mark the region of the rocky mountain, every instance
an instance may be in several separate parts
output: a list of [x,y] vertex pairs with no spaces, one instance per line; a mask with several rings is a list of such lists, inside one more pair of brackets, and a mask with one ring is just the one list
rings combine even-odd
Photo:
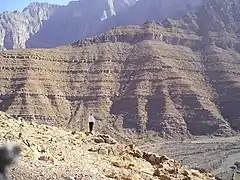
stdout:
[[[82,38],[89,37],[100,33],[105,32],[110,28],[118,26],[129,25],[133,25],[142,24],[148,20],[159,20],[161,21],[167,17],[178,17],[184,12],[193,10],[197,7],[202,4],[202,0],[193,1],[187,0],[176,1],[160,0],[143,0],[128,2],[127,6],[124,4],[128,1],[119,0],[115,0],[110,3],[106,1],[101,1],[92,3],[91,1],[72,2],[73,5],[70,4],[64,8],[65,12],[60,11],[54,15],[54,18],[52,18],[47,22],[43,25],[42,29],[27,42],[27,47],[55,47],[59,45],[67,44],[77,40],[77,39]],[[83,16],[78,16],[72,15],[81,12]],[[95,9],[94,14],[90,14],[91,10],[90,9]],[[109,9],[114,9],[114,11],[109,10],[105,11],[106,7]],[[107,15],[106,12],[109,12]]]
[[[109,28],[126,25],[135,25],[142,24],[148,20],[162,21],[167,18],[178,18],[183,14],[187,12],[195,12],[197,8],[205,4],[206,7],[211,6],[212,2],[204,0],[195,0],[197,1],[185,0],[178,1],[160,0],[110,0],[92,1],[81,0],[71,2],[66,6],[61,6],[37,3],[34,3],[30,5],[21,12],[5,12],[0,15],[0,45],[8,49],[25,48],[54,47],[65,44],[68,44],[78,39],[92,36],[107,31]],[[234,22],[234,20],[227,17],[222,17],[225,21]],[[224,2],[216,2],[217,6]],[[229,23],[228,30],[232,27]],[[221,29],[221,24],[217,27]],[[205,17],[201,19],[209,18],[210,17]],[[239,2],[235,0],[237,4]]]
[[205,2],[202,0],[190,1],[192,0],[182,0],[178,1],[168,0],[140,0],[133,6],[131,6],[123,12],[117,14],[117,16],[114,16],[103,23],[102,28],[108,28],[112,26],[134,25],[137,25],[142,24],[148,20],[162,21],[167,18],[178,18],[183,14],[187,12],[193,12],[200,6]]
[[102,130],[112,131],[128,129],[143,131],[153,131],[177,137],[189,135],[204,135],[208,134],[221,135],[231,135],[240,130],[238,105],[239,105],[239,63],[240,58],[239,25],[240,6],[237,0],[213,0],[197,9],[196,13],[185,14],[179,21],[167,19],[161,23],[157,22],[147,22],[141,26],[129,26],[117,28],[113,28],[107,32],[93,37],[80,40],[70,45],[51,49],[17,50],[0,52],[1,71],[0,72],[1,92],[0,96],[1,102],[0,109],[14,116],[67,127],[86,129],[86,119],[89,112],[93,112],[98,120],[102,120],[97,127]]
[[216,179],[209,173],[201,173],[197,170],[193,170],[166,156],[162,156],[138,149],[135,145],[125,142],[125,144],[117,141],[107,134],[101,134],[97,133],[93,136],[89,136],[83,132],[72,132],[59,128],[27,122],[22,119],[16,120],[1,112],[0,113],[0,137],[1,141],[16,141],[21,147],[21,157],[19,162],[15,166],[11,168],[10,174],[11,180],[36,179],[57,179],[61,180],[82,179],[88,180],[92,179],[97,180],[123,179],[134,180],[157,180],[161,179],[168,180],[182,180],[186,179],[203,180],[212,180]]
[[[80,1],[74,1],[70,2],[67,6],[63,7],[56,12],[49,20],[45,22],[39,32],[32,36],[26,43],[26,47],[45,47],[57,47],[55,46],[71,43],[75,41],[80,38],[84,38],[90,35],[96,34],[101,31],[100,26],[104,21],[114,16],[128,8],[130,6],[134,4],[136,0],[129,0],[125,1],[121,0],[102,0],[98,1],[92,0],[82,0]],[[112,26],[108,26],[108,28]]]
[[43,4],[37,3],[33,3],[30,5],[21,12],[16,11],[12,12],[5,12],[1,14],[0,15],[0,45],[8,49],[17,48],[25,48],[26,41],[33,35],[38,32],[42,25],[45,20],[49,19],[54,12],[60,7],[56,5]]
[[1,45],[8,49],[23,48],[55,47],[59,45],[67,44],[77,40],[77,39],[92,36],[105,31],[112,27],[126,25],[141,24],[148,20],[159,20],[161,21],[167,17],[178,17],[185,12],[194,10],[203,3],[202,0],[191,1],[189,0],[174,1],[162,0],[102,0],[98,1],[88,0],[71,1],[67,6],[60,6],[36,3],[32,4],[22,12],[12,12],[14,13],[4,12],[0,17],[0,40],[1,38],[0,45]]
[[13,49],[29,47],[54,47],[60,44],[64,44],[72,42],[87,35],[87,32],[91,33],[98,24],[119,12],[134,4],[136,0],[102,0],[98,1],[88,0],[71,1],[67,6],[61,6],[38,3],[33,3],[31,4],[21,12],[5,12],[0,15],[0,45],[1,45],[8,49]]

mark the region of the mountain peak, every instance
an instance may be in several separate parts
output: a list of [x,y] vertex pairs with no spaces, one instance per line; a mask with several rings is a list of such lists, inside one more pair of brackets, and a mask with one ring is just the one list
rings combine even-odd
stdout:
[[[17,12],[10,17],[6,18],[0,27],[1,31],[0,36],[0,41],[3,46],[9,49],[16,48],[54,47],[75,42],[76,40],[92,36],[105,32],[112,27],[121,26],[142,24],[148,20],[162,21],[167,18],[179,19],[184,14],[189,12],[195,14],[195,12],[199,13],[198,21],[186,16],[184,17],[193,22],[186,25],[192,29],[198,30],[201,35],[212,33],[213,26],[218,29],[222,27],[224,29],[228,32],[234,32],[236,37],[240,36],[240,31],[235,22],[236,22],[238,16],[239,4],[238,0],[226,0],[222,1],[214,0],[209,1],[203,0],[181,0],[177,1],[157,0],[101,0],[97,1],[93,0],[80,0],[71,2],[66,6],[62,7],[58,5],[54,5],[43,3],[34,2],[24,9],[21,18],[17,18],[21,13]],[[210,22],[211,18],[215,18],[214,23],[205,23],[205,19]],[[24,29],[17,26],[23,26],[25,30],[23,31],[16,29]],[[14,38],[11,33],[7,34],[5,32],[12,32],[13,30]],[[11,25],[5,23],[10,19]],[[14,39],[13,42],[8,43],[10,39]],[[218,5],[221,8],[217,10]],[[230,13],[235,12],[235,15]]]
[[61,5],[57,5],[46,3],[32,2],[34,3],[32,3],[25,8],[24,7],[23,12],[25,12],[29,10],[35,10],[39,8],[47,8],[54,7],[58,7]]

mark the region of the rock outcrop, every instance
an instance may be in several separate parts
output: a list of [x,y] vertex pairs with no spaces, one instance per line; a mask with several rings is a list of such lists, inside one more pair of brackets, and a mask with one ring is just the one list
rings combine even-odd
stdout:
[[5,51],[6,49],[2,46],[0,46],[0,51]]
[[88,136],[82,132],[77,132],[73,133],[64,129],[27,122],[22,119],[16,120],[1,112],[0,113],[0,139],[15,141],[20,144],[22,149],[20,162],[10,171],[11,175],[11,179],[64,179],[87,179],[106,180],[110,179],[147,180],[167,179],[172,180],[182,180],[186,179],[205,180],[214,180],[215,178],[209,173],[200,173],[199,171],[190,169],[176,161],[165,156],[161,156],[146,152],[142,152],[133,145],[122,144],[106,134],[97,134],[93,136]]

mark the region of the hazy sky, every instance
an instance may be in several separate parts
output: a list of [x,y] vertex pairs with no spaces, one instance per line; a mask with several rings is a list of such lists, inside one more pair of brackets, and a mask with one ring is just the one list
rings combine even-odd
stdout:
[[0,0],[0,13],[4,11],[12,11],[17,10],[21,11],[31,3],[34,2],[46,2],[52,4],[69,4],[67,3],[71,0]]

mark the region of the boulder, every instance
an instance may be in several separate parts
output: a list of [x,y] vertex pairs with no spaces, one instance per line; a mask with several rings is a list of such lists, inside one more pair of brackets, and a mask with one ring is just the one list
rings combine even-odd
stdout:
[[240,167],[240,161],[236,161],[234,164],[237,168],[238,170]]
[[132,154],[134,157],[140,158],[144,155],[143,154],[139,149],[135,149]]
[[118,142],[109,135],[101,134],[96,137],[98,138],[102,138],[104,141],[104,143],[111,144],[115,144]]
[[47,155],[43,155],[38,158],[38,159],[42,161],[53,163],[54,163],[54,161],[53,157]]
[[108,155],[109,153],[108,149],[104,148],[99,148],[98,150],[98,154],[104,155]]
[[96,143],[104,143],[105,142],[103,138],[99,137],[97,137],[92,140]]
[[182,174],[185,176],[191,175],[190,174],[188,170],[183,170]]
[[156,154],[152,154],[149,158],[149,162],[152,164],[156,164],[156,159],[157,155]]

